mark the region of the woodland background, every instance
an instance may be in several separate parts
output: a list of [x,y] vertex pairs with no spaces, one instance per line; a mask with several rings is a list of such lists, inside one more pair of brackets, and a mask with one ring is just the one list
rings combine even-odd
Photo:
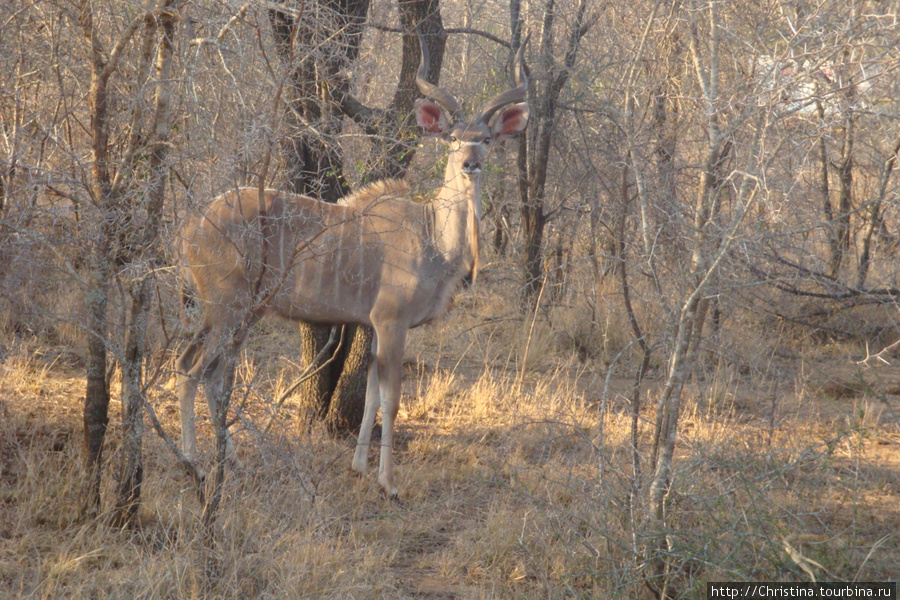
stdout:
[[[522,598],[699,597],[714,580],[898,580],[900,559],[900,376],[893,365],[898,319],[900,25],[897,3],[877,0],[763,1],[436,0],[372,1],[10,0],[0,13],[0,597],[117,598]],[[405,176],[423,193],[441,183],[440,146],[420,137],[411,118],[419,53],[417,27],[435,59],[428,74],[473,110],[509,84],[509,62],[527,35],[530,119],[527,134],[494,149],[485,179],[481,275],[475,287],[464,287],[448,317],[413,333],[407,351],[399,453],[400,506],[378,496],[373,479],[348,474],[369,336],[364,329],[345,331],[335,351],[331,331],[266,320],[242,352],[230,411],[244,467],[203,483],[177,450],[177,409],[171,383],[174,358],[196,324],[189,302],[185,311],[174,241],[181,221],[235,186],[274,186],[331,201],[376,178]],[[311,359],[332,354],[326,367],[304,380]],[[210,461],[215,437],[207,420],[201,427]]]

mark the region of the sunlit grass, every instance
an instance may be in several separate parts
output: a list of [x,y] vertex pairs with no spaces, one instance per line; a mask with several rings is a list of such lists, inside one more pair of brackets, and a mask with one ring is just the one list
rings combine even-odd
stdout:
[[[204,546],[197,501],[188,479],[159,439],[148,432],[145,442],[146,473],[138,528],[124,531],[79,518],[82,377],[25,346],[7,355],[0,370],[0,598],[586,598],[639,597],[645,593],[647,537],[653,525],[645,513],[659,373],[649,375],[638,425],[640,478],[633,484],[629,361],[605,362],[626,347],[612,332],[609,352],[599,343],[596,358],[586,360],[571,348],[572,315],[540,316],[532,330],[530,316],[516,318],[489,288],[467,293],[448,319],[413,333],[407,358],[397,445],[400,505],[379,494],[373,466],[364,478],[349,472],[354,440],[334,440],[317,427],[300,427],[295,398],[289,397],[267,436],[259,434],[275,402],[300,370],[290,351],[296,343],[293,327],[272,321],[248,343],[237,372],[248,400],[235,437],[244,467],[228,474],[215,547]],[[818,399],[815,378],[798,369],[794,378],[773,387],[756,361],[706,360],[684,393],[673,487],[667,502],[673,584],[689,598],[708,579],[806,580],[804,567],[817,569],[820,578],[883,580],[896,577],[900,540],[885,533],[900,530],[898,428],[891,406],[874,395]],[[151,389],[151,401],[167,429],[177,438],[178,414],[169,382],[161,380]],[[119,404],[112,401],[104,500],[111,498],[117,459]],[[615,369],[607,391],[603,446],[598,446],[599,412],[608,368]],[[212,452],[212,433],[205,418],[199,425],[201,450]],[[799,564],[785,552],[785,543],[826,570]],[[752,353],[766,346],[761,335],[749,332],[743,338]],[[724,331],[718,338],[725,348],[740,332]]]

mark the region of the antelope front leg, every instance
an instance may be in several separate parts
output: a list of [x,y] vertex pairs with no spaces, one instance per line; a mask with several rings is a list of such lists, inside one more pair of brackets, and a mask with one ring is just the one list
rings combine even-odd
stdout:
[[374,352],[370,359],[368,370],[366,394],[364,414],[352,463],[352,469],[361,474],[366,473],[368,454],[376,413],[380,403],[379,382],[377,360]]
[[397,490],[393,484],[393,457],[392,453],[395,421],[399,407],[400,393],[400,379],[402,360],[405,343],[406,329],[393,323],[378,333],[378,369],[382,419],[382,435],[378,481],[385,493],[393,499],[397,498]]
[[198,455],[197,448],[197,438],[195,420],[194,403],[198,385],[196,379],[179,374],[176,377],[176,386],[178,390],[181,421],[181,445],[183,453],[190,462],[195,463]]
[[393,483],[393,457],[392,453],[393,443],[394,425],[399,406],[400,388],[400,367],[392,365],[381,378],[382,433],[378,481],[386,494],[394,500],[399,496],[397,490]]

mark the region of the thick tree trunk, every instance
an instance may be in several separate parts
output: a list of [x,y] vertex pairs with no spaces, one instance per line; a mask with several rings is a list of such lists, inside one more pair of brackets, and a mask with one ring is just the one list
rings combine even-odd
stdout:
[[[122,390],[123,424],[122,454],[113,521],[120,525],[132,524],[139,507],[143,477],[142,447],[144,427],[144,393],[143,368],[149,311],[153,287],[152,269],[159,264],[159,232],[165,195],[166,169],[165,162],[169,151],[171,67],[174,44],[173,38],[181,0],[162,0],[160,13],[157,21],[148,21],[143,44],[142,72],[147,73],[143,65],[149,66],[152,50],[158,32],[160,34],[156,56],[156,68],[155,113],[148,132],[150,153],[148,171],[150,176],[146,197],[146,219],[126,234],[133,242],[134,266],[142,271],[131,284],[130,294],[132,301],[125,341],[125,348],[122,366],[123,376]],[[141,113],[135,108],[134,123],[140,125]],[[128,156],[134,156],[136,148],[129,148]]]
[[[832,265],[839,261],[840,249],[836,231],[835,214],[830,195],[829,172],[829,162],[827,142],[827,136],[823,134],[818,140],[819,180],[818,190],[821,196],[822,206],[825,223],[825,229],[830,251],[830,264]],[[825,123],[825,109],[823,103],[817,100],[816,105],[820,122]]]
[[370,327],[347,325],[344,332],[345,343],[338,352],[339,363],[342,370],[335,384],[328,410],[324,417],[324,422],[328,431],[332,434],[340,434],[358,431],[362,421],[367,381],[368,364],[371,352],[371,345],[374,333]]
[[[329,433],[336,435],[356,432],[360,428],[364,406],[368,367],[373,331],[368,327],[347,325],[339,337],[342,341],[339,347],[324,356],[319,362],[331,361],[325,367],[305,381],[300,387],[301,403],[307,413],[324,423]],[[331,327],[301,323],[299,327],[301,340],[301,359],[304,365],[311,365],[329,340]]]
[[521,206],[521,223],[523,239],[524,261],[524,287],[523,298],[526,308],[532,308],[539,294],[542,283],[543,265],[543,238],[546,221],[543,202],[543,189],[536,189],[535,180],[541,173],[535,173],[536,165],[535,160],[529,153],[529,134],[520,139],[517,163],[519,175],[518,183]]
[[109,168],[108,79],[111,72],[103,59],[103,52],[94,27],[92,8],[86,0],[81,7],[80,22],[91,52],[91,83],[89,99],[91,108],[92,159],[91,188],[101,221],[98,239],[91,253],[89,288],[87,292],[89,340],[83,420],[85,469],[87,475],[86,512],[97,514],[100,508],[103,445],[108,422],[109,390],[107,376],[107,337],[108,333],[107,312],[109,288],[112,269],[111,258],[110,233],[115,221],[113,195]]
[[[318,373],[311,376],[304,380],[299,389],[303,410],[316,420],[323,420],[328,413],[335,384],[331,371],[334,365],[330,363]],[[316,326],[300,323],[299,329],[301,344],[301,360],[303,365],[312,365],[318,355],[325,346],[330,334],[330,327]],[[320,362],[330,360],[330,355],[322,358]]]
[[869,206],[867,222],[863,234],[862,250],[860,256],[857,275],[857,288],[862,289],[865,285],[871,258],[871,247],[873,234],[882,222],[881,208],[887,196],[888,185],[900,151],[900,136],[894,143],[889,155],[883,164],[878,191],[876,196]]

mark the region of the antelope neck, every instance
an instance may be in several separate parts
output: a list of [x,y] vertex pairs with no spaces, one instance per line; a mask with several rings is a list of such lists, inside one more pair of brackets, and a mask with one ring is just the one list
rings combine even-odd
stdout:
[[439,191],[433,204],[435,227],[434,235],[437,246],[448,261],[453,262],[461,260],[466,270],[470,270],[477,261],[478,247],[479,207],[481,191],[481,173],[468,175],[448,164],[445,176],[445,184]]

